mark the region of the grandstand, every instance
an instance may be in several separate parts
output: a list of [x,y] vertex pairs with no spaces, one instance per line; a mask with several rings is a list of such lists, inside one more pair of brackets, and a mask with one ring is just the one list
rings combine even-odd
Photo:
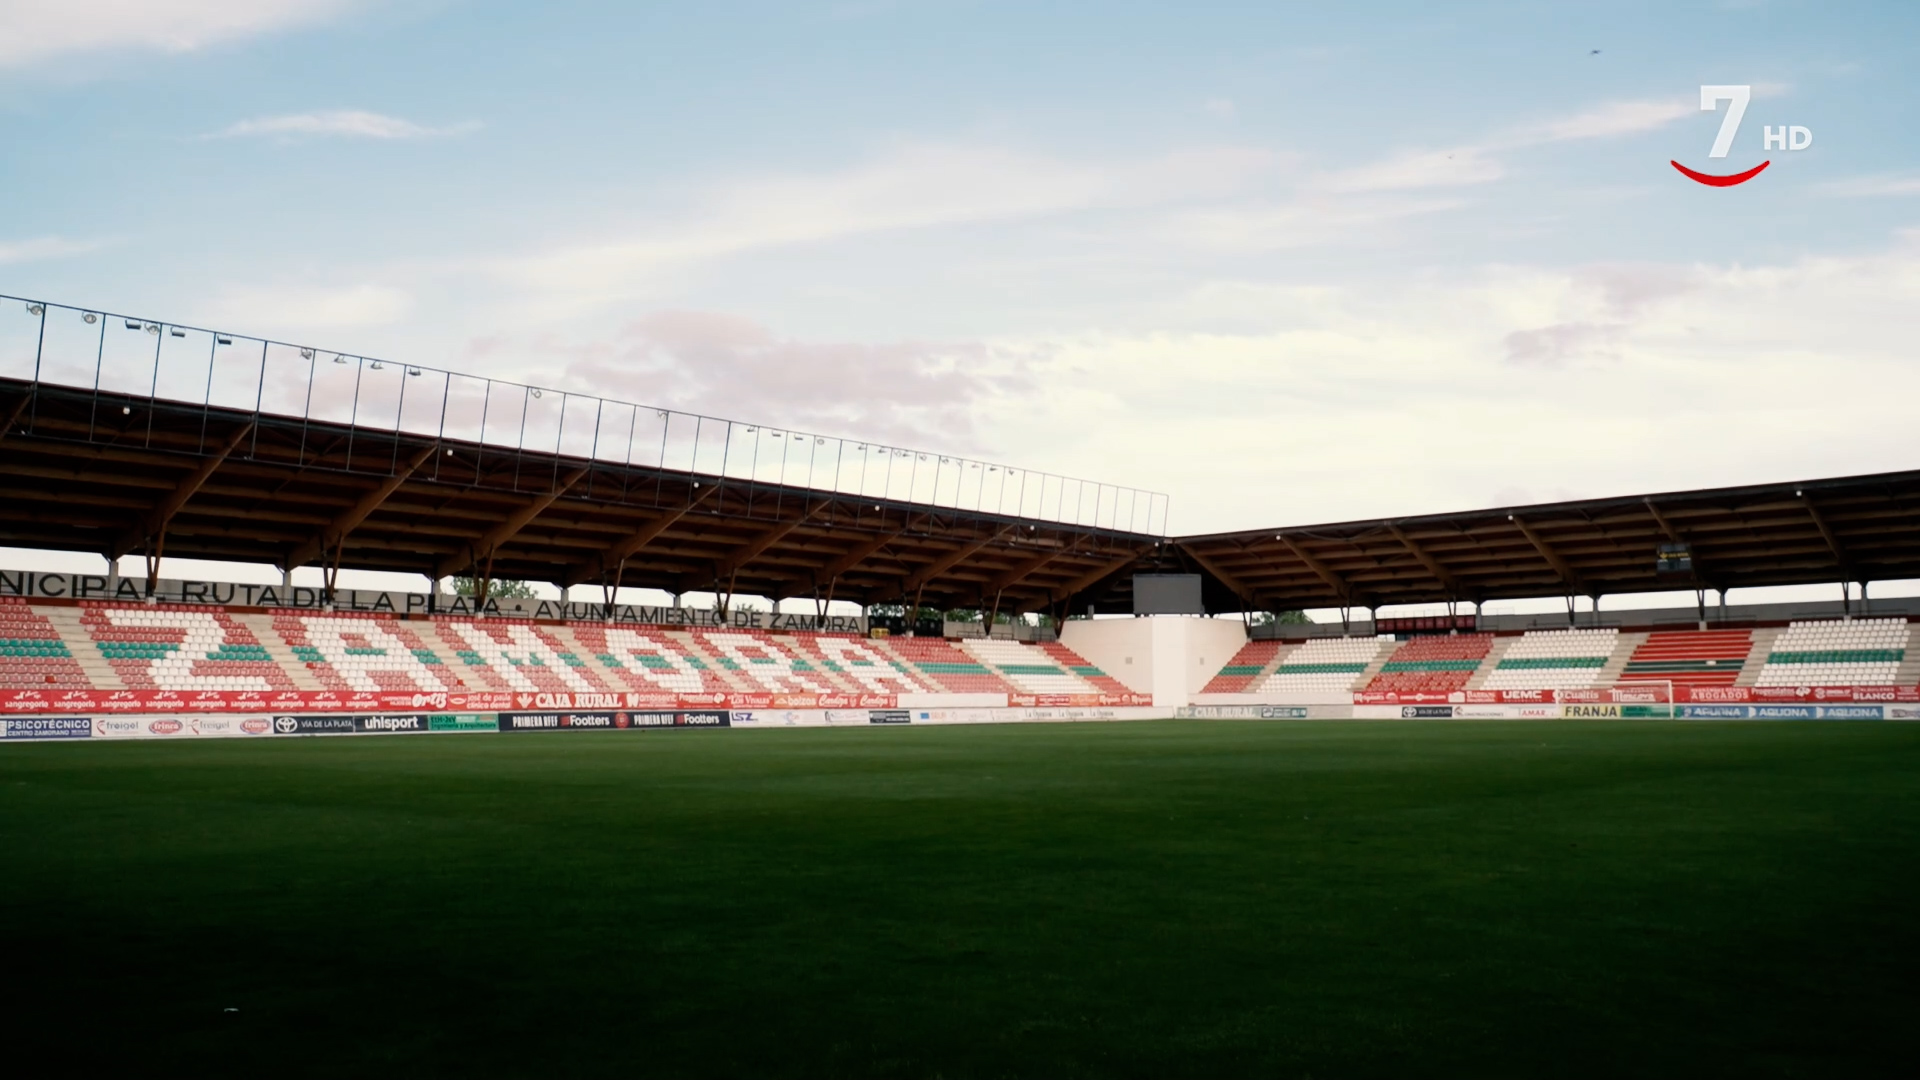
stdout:
[[[34,351],[0,354],[0,455],[11,513],[0,520],[0,545],[146,558],[144,581],[0,571],[0,703],[7,715],[546,708],[730,708],[749,724],[759,709],[986,709],[990,719],[1053,718],[1056,707],[1116,718],[1195,708],[1291,707],[1301,715],[1362,716],[1375,707],[1689,706],[1792,699],[1912,701],[1920,671],[1907,657],[1909,616],[1706,619],[1706,591],[1786,584],[1861,582],[1920,578],[1920,473],[1899,473],[1198,536],[1168,536],[1165,496],[938,454],[775,429],[32,301]],[[1223,642],[1124,646],[1089,637],[1077,616],[1130,613],[1135,574],[1194,574],[1205,614],[1363,608],[1367,618],[1238,641],[1223,663]],[[1679,589],[1699,594],[1696,625],[1505,626],[1456,610],[1506,598],[1562,596],[1593,598]],[[469,604],[431,590],[363,605],[335,586],[340,569],[405,571],[435,582],[458,573],[597,587],[607,601],[515,608],[483,595]],[[879,623],[826,615],[846,603],[1049,616],[1059,634],[877,637]],[[155,343],[149,375],[119,382],[88,356],[48,354],[46,326],[67,319],[102,344],[123,328]],[[270,564],[284,574],[282,589],[168,581],[162,563],[173,556]],[[1380,607],[1442,603],[1450,615],[1397,636],[1372,633]],[[817,617],[744,618],[736,597],[806,602]],[[661,589],[677,602],[637,615],[612,601],[620,588]],[[677,601],[690,591],[715,596],[712,611],[686,612]],[[323,587],[294,589],[293,569],[319,567]]]

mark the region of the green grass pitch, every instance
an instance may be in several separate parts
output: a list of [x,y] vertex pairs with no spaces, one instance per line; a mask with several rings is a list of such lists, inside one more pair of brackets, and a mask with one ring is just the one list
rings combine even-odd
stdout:
[[0,908],[9,1058],[32,1073],[316,1075],[1294,1076],[1807,1075],[1911,1073],[1920,996],[1920,726],[1878,724],[1186,722],[937,728],[402,737],[0,747]]

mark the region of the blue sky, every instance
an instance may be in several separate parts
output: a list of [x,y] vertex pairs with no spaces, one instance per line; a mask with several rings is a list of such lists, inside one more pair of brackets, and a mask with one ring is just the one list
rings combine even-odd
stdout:
[[[953,2],[619,5],[323,0],[0,0],[0,290],[744,418],[970,453],[1172,493],[1174,531],[1187,532],[1916,467],[1911,406],[1920,387],[1920,6],[1905,3],[1017,4]],[[1723,113],[1699,110],[1700,85],[1754,87],[1739,139],[1724,162],[1706,157]],[[1711,189],[1684,180],[1666,162],[1730,173],[1768,159],[1770,169],[1741,188]],[[1762,152],[1763,125],[1812,129],[1811,149]]]

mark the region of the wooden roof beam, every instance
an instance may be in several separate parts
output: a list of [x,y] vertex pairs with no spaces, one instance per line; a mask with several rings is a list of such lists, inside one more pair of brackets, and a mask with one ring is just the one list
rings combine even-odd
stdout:
[[1298,558],[1318,577],[1333,590],[1338,597],[1347,605],[1373,606],[1370,598],[1357,592],[1350,583],[1336,571],[1284,534],[1276,534],[1276,538],[1293,554]]
[[700,490],[686,505],[672,509],[653,519],[630,536],[608,547],[591,558],[570,567],[562,584],[568,587],[601,577],[607,572],[618,567],[626,560],[652,542],[720,489],[718,485],[708,485]]
[[321,530],[289,554],[282,568],[288,570],[301,566],[342,543],[347,535],[390,498],[409,477],[435,453],[437,447],[428,444],[399,466],[393,474],[332,520]]
[[899,592],[902,597],[912,594],[942,574],[996,541],[1001,539],[1011,530],[1010,526],[975,540],[938,558],[908,576],[899,586]]
[[1508,519],[1529,542],[1567,586],[1579,595],[1593,595],[1579,574],[1523,519],[1515,515],[1508,515]]
[[1016,585],[1068,552],[1067,547],[1061,546],[1044,552],[1002,572],[983,584],[979,590],[982,602]]
[[480,537],[465,544],[461,551],[439,560],[435,567],[435,578],[447,577],[484,562],[491,554],[517,534],[589,472],[587,468],[578,468],[562,476],[553,489],[529,501],[506,519]]
[[822,500],[806,508],[796,517],[776,524],[749,541],[732,550],[714,563],[716,579],[727,577],[734,573],[830,506],[832,500]]
[[1262,599],[1257,591],[1234,574],[1226,570],[1210,557],[1193,547],[1183,543],[1177,545],[1202,568],[1218,580],[1249,606],[1248,610],[1258,610]]
[[195,470],[182,480],[134,526],[121,533],[108,552],[109,560],[115,560],[135,549],[149,538],[161,532],[169,521],[207,481],[230,454],[253,431],[254,421],[248,420],[236,428],[219,448],[201,462]]
[[1795,491],[1807,513],[1815,525],[1835,560],[1844,577],[1851,581],[1852,567],[1846,551],[1827,521],[1809,496],[1799,491]]
[[1386,525],[1392,534],[1440,583],[1447,593],[1456,599],[1473,600],[1473,596],[1451,572],[1432,554],[1399,527],[1396,523],[1389,521]]

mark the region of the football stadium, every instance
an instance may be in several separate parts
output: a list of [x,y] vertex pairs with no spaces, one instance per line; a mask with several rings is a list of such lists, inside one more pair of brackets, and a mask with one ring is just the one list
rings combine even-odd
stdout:
[[[1312,151],[1253,135],[1257,25],[1288,45],[1288,69],[1416,70],[1456,90],[1485,77],[1415,59],[1426,41],[1458,43],[1486,63],[1553,37],[1513,12],[1398,13],[1405,41],[1332,16],[1142,13],[940,13],[853,4],[820,25],[775,7],[753,21],[824,50],[816,65],[756,39],[738,47],[780,77],[763,118],[735,108],[716,15],[461,15],[266,4],[248,16],[171,2],[86,35],[24,8],[0,80],[39,139],[42,108],[105,140],[144,140],[154,173],[100,172],[123,202],[152,187],[153,231],[95,212],[78,147],[21,166],[13,206],[47,235],[0,242],[0,895],[15,1070],[24,1074],[873,1076],[1878,1075],[1905,1072],[1920,946],[1920,469],[1911,470],[1912,233],[1878,201],[1912,190],[1893,157],[1811,174],[1813,106],[1873,66],[1793,67],[1753,43],[1820,39],[1820,25],[1780,14],[1736,50],[1752,76],[1641,58],[1686,93],[1620,98],[1644,70],[1566,89],[1568,116],[1412,137],[1401,155],[1340,169],[1348,106],[1313,105]],[[628,151],[486,89],[450,50],[495,61],[502,84],[604,107],[674,96],[603,50],[658,39],[699,57],[658,61],[709,94],[661,144],[716,155],[713,130],[783,143],[867,115],[893,133],[866,164],[623,198]],[[996,41],[1071,42],[1038,85],[1105,88],[1051,120],[982,107],[970,131],[1062,123],[1060,159],[908,139],[953,102],[927,79],[971,78],[988,101],[1004,61],[975,55],[963,31],[990,26]],[[305,48],[397,101],[438,80],[493,102],[484,122],[331,110],[194,122],[201,134],[132,137],[88,109],[207,117],[229,81],[262,101],[308,101]],[[1067,137],[1173,73],[1239,85],[1191,108],[1166,159],[1073,166]],[[1760,184],[1792,185],[1903,239],[1875,254],[1756,246]],[[1752,99],[1770,156],[1617,166],[1576,155],[1738,117]],[[560,236],[568,198],[598,207],[577,249],[455,257],[454,233]],[[1656,205],[1637,185],[1653,172],[1697,198],[1666,229],[1718,247],[1682,254],[1610,208]],[[1476,202],[1556,153],[1585,186]],[[310,285],[342,238],[387,260],[340,288]],[[272,220],[270,255],[214,235],[227,220]],[[1564,278],[1526,277],[1588,213]],[[793,341],[729,314],[724,300],[807,329]],[[1815,324],[1833,349],[1764,340],[1788,321]],[[1556,41],[1555,76],[1615,54]],[[827,345],[833,318],[873,324],[872,338]],[[181,300],[180,318],[113,301],[124,294]],[[1034,318],[1102,329],[1018,339]],[[175,153],[211,154],[220,169],[169,173]],[[1704,36],[1734,14],[1673,15]],[[832,65],[902,91],[883,102]],[[137,102],[148,79],[186,96]],[[1392,111],[1356,90],[1353,116]]]

